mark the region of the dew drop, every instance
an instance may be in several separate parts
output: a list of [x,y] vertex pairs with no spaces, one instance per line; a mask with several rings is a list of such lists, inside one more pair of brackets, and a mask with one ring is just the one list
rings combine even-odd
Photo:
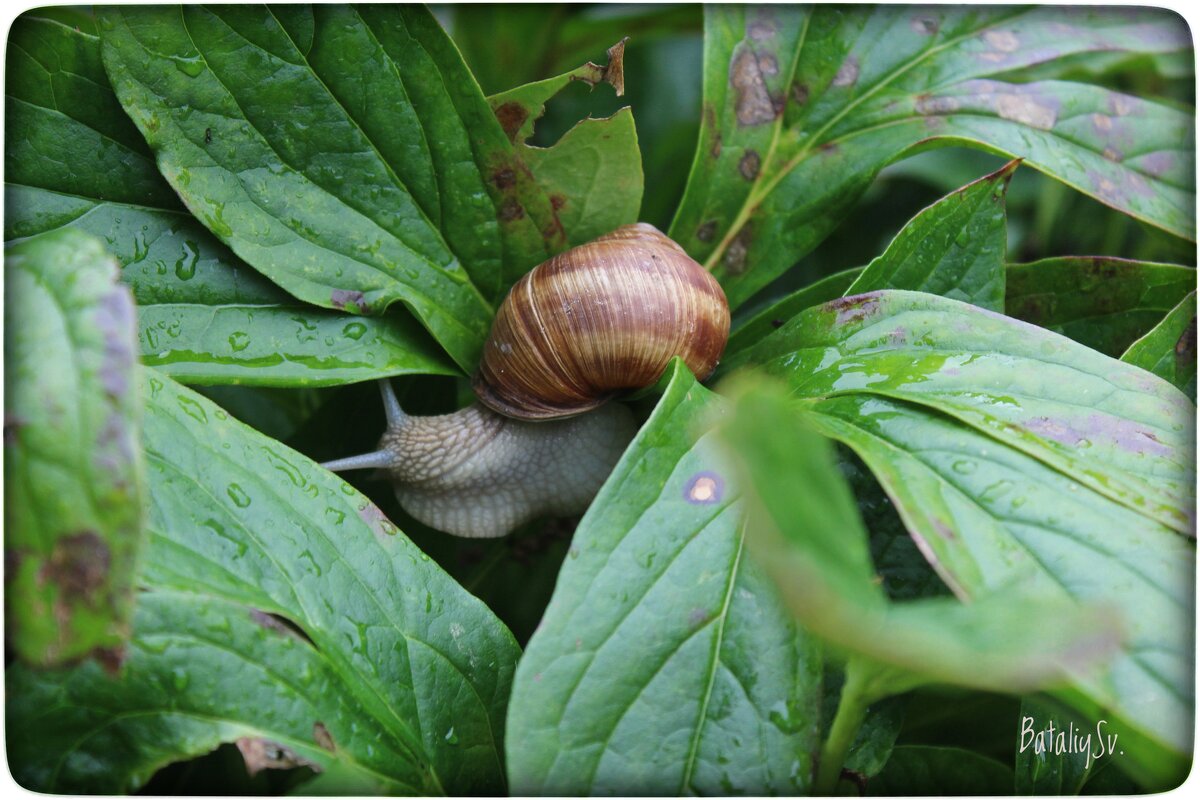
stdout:
[[227,488],[227,494],[237,507],[242,508],[247,508],[251,503],[251,498],[239,484],[235,483],[231,483]]
[[180,258],[175,262],[175,274],[179,280],[186,281],[194,277],[199,259],[199,253],[197,243],[190,241],[184,241],[184,251]]
[[367,326],[360,322],[352,322],[345,325],[342,332],[347,337],[353,340],[359,340],[366,332]]
[[234,352],[238,352],[244,350],[249,346],[250,338],[246,332],[242,331],[234,331],[228,338],[229,345]]
[[179,407],[188,415],[199,422],[207,424],[208,420],[206,412],[200,403],[189,397],[181,396],[176,399]]

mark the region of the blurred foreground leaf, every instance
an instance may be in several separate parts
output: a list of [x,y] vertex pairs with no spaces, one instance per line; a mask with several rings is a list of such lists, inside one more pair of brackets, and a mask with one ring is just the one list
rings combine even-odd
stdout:
[[7,247],[4,256],[5,417],[4,422],[5,619],[7,643],[23,660],[41,666],[61,664],[92,655],[113,670],[120,665],[134,607],[134,579],[143,538],[144,466],[140,449],[141,402],[135,382],[134,307],[128,288],[117,284],[118,267],[96,239],[76,230],[61,230]]

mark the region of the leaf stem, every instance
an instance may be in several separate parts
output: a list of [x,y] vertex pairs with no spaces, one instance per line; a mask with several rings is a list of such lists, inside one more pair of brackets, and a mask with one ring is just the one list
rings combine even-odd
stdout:
[[814,795],[834,795],[848,751],[864,721],[869,703],[872,698],[868,695],[867,684],[857,659],[850,659],[846,666],[846,676],[835,717],[821,751],[814,788]]

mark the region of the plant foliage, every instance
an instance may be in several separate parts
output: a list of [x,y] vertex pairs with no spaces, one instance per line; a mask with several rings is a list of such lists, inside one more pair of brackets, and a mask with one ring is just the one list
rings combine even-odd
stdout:
[[[5,177],[5,518],[8,758],[18,782],[39,792],[189,792],[188,764],[209,763],[219,790],[237,794],[262,770],[288,771],[291,792],[355,794],[897,794],[1146,791],[1178,786],[1190,767],[1194,706],[1196,320],[1194,142],[1190,36],[1179,17],[1149,8],[722,6],[640,9],[375,6],[233,5],[34,9],[13,23],[7,51]],[[379,482],[348,483],[313,462],[371,445],[381,423],[371,379],[395,377],[410,412],[443,413],[463,404],[496,307],[516,280],[548,256],[650,215],[720,280],[736,316],[717,379],[702,386],[680,361],[633,403],[641,428],[581,521],[538,521],[499,542],[452,541],[409,517]],[[1117,737],[1099,759],[1029,748],[1024,720]],[[929,738],[933,719],[953,735]]]

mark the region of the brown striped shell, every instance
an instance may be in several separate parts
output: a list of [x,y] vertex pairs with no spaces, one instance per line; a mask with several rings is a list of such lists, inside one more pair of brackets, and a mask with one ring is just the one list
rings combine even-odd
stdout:
[[518,280],[497,313],[473,387],[482,403],[501,414],[521,419],[538,420],[576,415],[596,407],[618,393],[655,384],[674,355],[680,356],[699,380],[707,378],[716,366],[729,334],[730,319],[727,301],[717,281],[682,248],[651,225],[638,222],[550,258]]

